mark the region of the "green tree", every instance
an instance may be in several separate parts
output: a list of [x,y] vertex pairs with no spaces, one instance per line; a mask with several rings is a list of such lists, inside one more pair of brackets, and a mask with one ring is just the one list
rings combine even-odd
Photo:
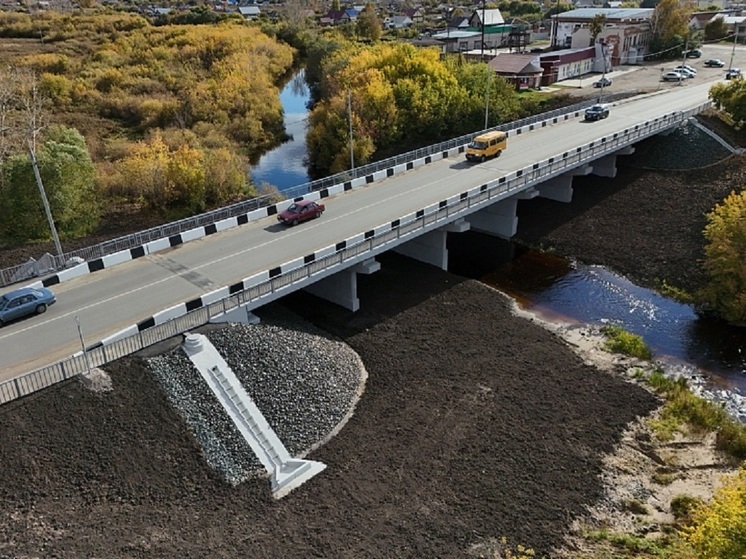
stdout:
[[368,3],[359,15],[356,22],[358,36],[369,39],[374,42],[379,40],[382,34],[382,26],[376,12],[374,3]]
[[704,232],[706,240],[704,268],[709,278],[708,284],[700,294],[700,298],[704,303],[717,312],[726,320],[735,324],[746,324],[746,190],[739,193],[732,192],[722,203],[717,205],[707,216],[707,222]]
[[704,26],[704,39],[707,41],[716,41],[723,38],[729,34],[729,30],[723,17],[714,17]]
[[746,80],[730,80],[727,84],[721,83],[716,84],[710,89],[709,96],[714,102],[717,108],[723,110],[729,114],[735,126],[739,129],[746,121]]
[[595,14],[591,20],[589,27],[591,36],[590,43],[591,46],[594,45],[599,34],[601,33],[606,22],[606,16],[603,14]]
[[[98,224],[100,210],[95,183],[95,170],[84,139],[77,130],[56,125],[48,130],[43,144],[36,154],[40,174],[57,230],[62,238],[75,238],[90,234]],[[3,216],[0,229],[3,238],[19,241],[47,240],[51,238],[51,234],[29,156],[25,154],[10,156],[3,167],[5,181],[0,198],[0,212]]]
[[746,466],[742,466],[737,474],[727,479],[716,492],[711,502],[695,509],[691,526],[685,532],[686,541],[694,548],[697,559],[743,559],[746,555]]
[[680,55],[684,46],[686,38],[690,33],[689,26],[690,8],[684,4],[679,3],[679,0],[660,0],[655,7],[651,20],[651,28],[653,36],[650,49],[654,56],[665,58],[674,58]]

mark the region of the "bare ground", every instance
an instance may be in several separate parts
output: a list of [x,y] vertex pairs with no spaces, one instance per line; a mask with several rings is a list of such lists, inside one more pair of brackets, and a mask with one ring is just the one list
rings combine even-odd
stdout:
[[[658,399],[625,378],[633,364],[599,352],[592,332],[581,330],[550,331],[535,320],[515,315],[512,303],[485,285],[387,254],[380,272],[360,279],[361,311],[352,314],[303,294],[293,295],[281,303],[303,311],[303,317],[345,341],[360,354],[370,377],[352,420],[335,438],[309,456],[327,464],[327,470],[279,502],[271,499],[266,480],[249,481],[233,488],[219,481],[201,459],[199,450],[141,362],[133,357],[110,365],[115,391],[94,394],[74,380],[0,408],[0,557],[110,558],[239,557],[295,558],[496,557],[494,542],[502,537],[551,556],[580,557],[583,552],[571,539],[568,552],[554,551],[574,528],[584,523],[635,525],[624,505],[627,493],[645,482],[664,449],[649,449],[644,436],[627,431],[627,426],[657,409]],[[701,172],[645,173],[625,169],[618,180],[578,188],[577,202],[561,206],[541,203],[521,209],[519,238],[613,268],[642,280],[683,278],[684,286],[697,287],[703,213],[744,179],[742,160],[735,158]],[[666,505],[650,488],[636,497],[650,499],[650,523],[662,522]],[[712,481],[723,470],[713,457]],[[645,448],[649,460],[634,461]],[[682,477],[699,469],[681,467]],[[267,320],[273,319],[271,306],[263,311]],[[621,449],[617,459],[609,458],[614,449]],[[583,517],[595,505],[590,521]]]

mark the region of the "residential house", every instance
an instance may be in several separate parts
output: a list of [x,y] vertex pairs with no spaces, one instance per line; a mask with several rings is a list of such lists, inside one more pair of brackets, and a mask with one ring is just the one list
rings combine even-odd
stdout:
[[407,16],[398,15],[385,18],[383,22],[383,26],[388,29],[405,29],[411,27],[413,23],[412,19]]
[[416,7],[414,8],[402,10],[402,14],[408,17],[412,20],[415,25],[420,26],[424,23],[426,14],[424,9],[421,7]]
[[539,56],[535,54],[500,54],[488,62],[488,67],[498,75],[504,78],[512,84],[520,91],[540,87],[542,78],[543,70],[540,64]]
[[472,27],[481,29],[482,27],[497,26],[501,25],[505,23],[502,15],[499,9],[487,9],[483,10],[474,10],[469,19],[469,26]]
[[247,6],[239,6],[238,11],[245,19],[252,20],[258,19],[261,15],[261,11],[259,6],[253,5]]
[[319,23],[323,26],[335,26],[350,23],[351,19],[349,15],[346,11],[342,10],[329,10],[325,15],[321,17]]
[[706,25],[712,21],[712,19],[719,15],[719,12],[713,11],[707,12],[695,12],[691,14],[689,22],[689,27],[697,31],[704,31]]
[[746,16],[727,14],[729,15],[719,15],[715,17],[723,17],[726,26],[733,35],[734,33],[739,43],[746,42]]

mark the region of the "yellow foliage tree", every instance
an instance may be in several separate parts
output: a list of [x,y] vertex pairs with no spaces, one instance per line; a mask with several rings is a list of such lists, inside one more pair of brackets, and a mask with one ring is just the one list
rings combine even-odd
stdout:
[[707,223],[704,233],[707,243],[705,250],[706,255],[704,265],[709,278],[708,284],[700,294],[700,298],[729,322],[737,324],[746,324],[746,190],[739,193],[733,192],[707,216]]
[[685,539],[695,550],[697,559],[743,559],[746,555],[746,466],[742,466],[738,473],[725,481],[722,487],[717,490],[711,502],[700,507],[694,511],[692,524],[685,530]]

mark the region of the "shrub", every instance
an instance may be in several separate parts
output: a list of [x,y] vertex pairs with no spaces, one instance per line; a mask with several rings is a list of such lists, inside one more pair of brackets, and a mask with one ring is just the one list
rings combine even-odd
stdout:
[[723,424],[717,434],[716,443],[716,448],[723,451],[740,460],[746,460],[746,426],[731,420]]
[[696,508],[702,505],[703,501],[699,498],[684,494],[681,494],[674,497],[671,501],[670,508],[671,506],[671,512],[677,521],[685,521],[689,519]]
[[693,510],[691,523],[685,532],[686,539],[695,551],[698,559],[743,559],[746,555],[746,466],[742,466],[738,473],[725,481],[723,485],[716,492],[711,502],[697,507]]
[[651,359],[652,353],[646,345],[641,337],[626,331],[618,326],[604,326],[600,331],[607,336],[606,346],[610,351],[643,359]]

